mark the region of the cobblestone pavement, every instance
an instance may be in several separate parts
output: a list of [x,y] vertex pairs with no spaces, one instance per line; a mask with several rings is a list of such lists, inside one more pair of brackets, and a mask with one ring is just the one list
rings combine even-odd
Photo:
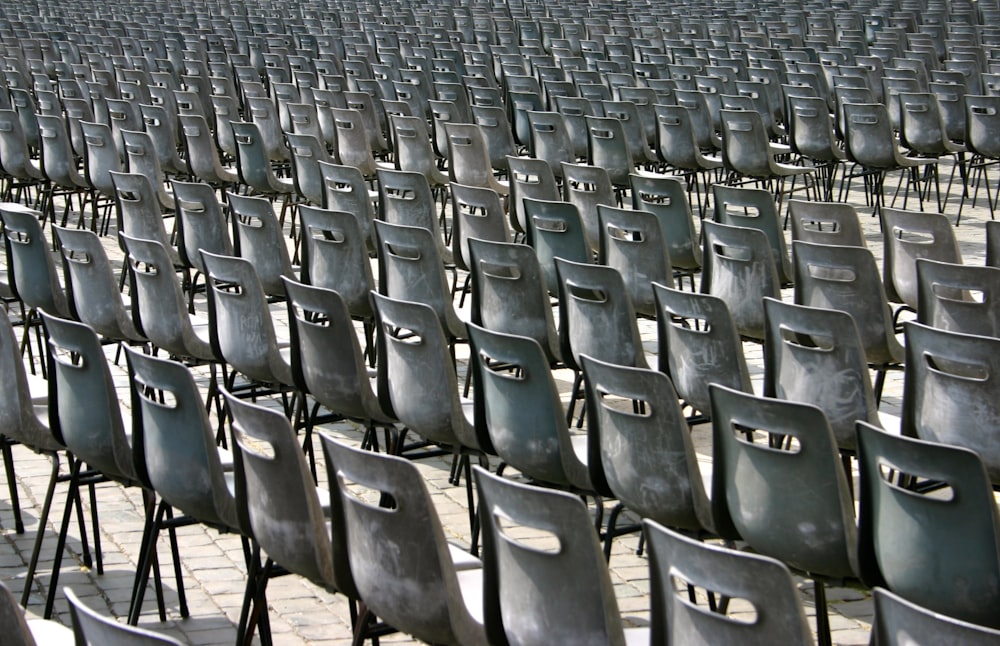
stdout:
[[[174,580],[169,574],[170,559],[165,540],[160,540],[168,620],[158,621],[151,589],[147,594],[140,625],[173,635],[193,644],[225,644],[234,642],[245,580],[243,555],[239,538],[196,525],[178,530],[185,589],[191,616],[180,618]],[[97,486],[104,574],[82,567],[79,528],[72,527],[59,584],[69,586],[97,611],[118,617],[126,616],[143,524],[141,495],[112,483]],[[343,597],[326,592],[295,575],[274,579],[267,588],[271,627],[276,644],[348,644],[350,639],[348,607]],[[0,578],[20,597],[50,468],[47,460],[18,445],[13,451],[26,529],[20,536],[14,532],[6,482],[0,483]],[[629,624],[642,625],[649,620],[649,587],[646,557],[636,555],[637,535],[628,535],[616,540],[610,566],[621,611]],[[448,537],[467,546],[470,538],[464,488],[448,484],[450,462],[444,458],[419,461]],[[831,587],[828,593],[833,640],[837,644],[868,644],[872,611],[870,596],[862,587]],[[59,487],[47,527],[44,548],[27,612],[40,614],[49,581],[59,520],[62,516],[64,488]],[[967,264],[983,264],[987,210],[965,207],[961,226],[955,229]],[[878,258],[883,254],[878,222],[856,187],[850,199],[858,205],[867,241]],[[901,372],[892,372],[887,381],[882,411],[898,414],[902,389]],[[710,428],[705,424],[692,430],[703,468],[710,468]],[[113,367],[124,413],[130,414],[125,361]],[[329,433],[353,443],[360,442],[360,431],[349,423],[340,423],[324,427]],[[752,375],[759,386],[763,368],[759,346],[747,343],[745,348]],[[656,354],[656,330],[653,321],[639,321],[647,353]],[[799,579],[803,599],[811,622],[813,613],[811,582]],[[114,262],[119,265],[122,256],[112,234],[104,239]],[[59,594],[55,618],[65,623],[70,622],[66,602]],[[272,312],[280,327],[286,320],[284,305],[275,305]],[[559,373],[562,392],[567,395],[572,383],[570,373]],[[382,638],[385,643],[406,643],[414,641],[403,634]],[[958,203],[955,198],[945,211],[953,216]],[[107,348],[109,359],[114,359],[114,348]],[[466,358],[459,352],[463,371]],[[197,303],[204,314],[204,300]],[[791,301],[790,290],[782,296]]]

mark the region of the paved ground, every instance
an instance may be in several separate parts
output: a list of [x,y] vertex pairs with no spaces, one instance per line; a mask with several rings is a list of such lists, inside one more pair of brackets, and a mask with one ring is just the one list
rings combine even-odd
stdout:
[[[192,616],[180,618],[173,578],[165,579],[168,621],[159,622],[149,592],[140,625],[168,633],[194,644],[232,644],[246,576],[239,538],[196,526],[179,530],[185,588]],[[73,528],[59,584],[71,586],[86,602],[102,613],[122,617],[127,611],[143,523],[140,495],[112,484],[98,486],[104,575],[81,567],[79,531]],[[277,644],[347,644],[350,636],[347,606],[343,598],[324,591],[294,575],[272,580],[268,592],[272,633]],[[0,486],[0,578],[19,596],[23,588],[26,566],[38,527],[38,515],[49,472],[48,461],[19,446],[14,454],[27,532],[15,535],[5,481]],[[648,621],[649,589],[646,556],[636,556],[637,537],[631,534],[616,541],[610,567],[621,611],[630,624],[641,625]],[[868,644],[872,609],[869,594],[859,587],[834,587],[828,591],[835,644]],[[464,489],[447,484],[449,462],[436,459],[419,462],[449,538],[468,545],[469,532]],[[27,611],[33,614],[41,612],[49,582],[57,528],[62,513],[64,489],[60,487],[47,527],[41,563]],[[967,264],[982,264],[984,252],[984,222],[990,215],[984,208],[966,209],[957,232]],[[871,209],[863,205],[862,194],[856,191],[850,198],[859,205],[868,243],[880,259],[882,246],[877,220],[869,216]],[[881,409],[890,413],[898,412],[902,388],[901,373],[890,373]],[[710,466],[710,429],[704,425],[692,431],[704,466]],[[130,414],[124,363],[114,367],[124,415]],[[327,426],[328,432],[357,444],[361,433],[348,423]],[[745,348],[754,377],[759,381],[762,370],[760,348],[748,343]],[[655,325],[647,320],[639,322],[648,353],[655,353]],[[800,582],[807,613],[813,615],[811,583]],[[69,622],[66,603],[60,596],[55,610],[60,621]],[[120,262],[120,251],[110,235],[106,245],[115,260]],[[385,637],[388,643],[413,642],[404,635]],[[274,316],[281,321],[286,314],[283,305],[274,307]],[[166,565],[170,562],[163,540],[159,556]],[[560,376],[564,393],[571,387],[568,374]],[[954,214],[955,200],[946,211]]]

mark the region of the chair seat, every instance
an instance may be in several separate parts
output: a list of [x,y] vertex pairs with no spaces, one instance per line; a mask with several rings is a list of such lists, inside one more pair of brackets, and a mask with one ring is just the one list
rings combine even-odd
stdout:
[[477,624],[481,626],[484,620],[483,585],[483,572],[481,565],[478,567],[456,571],[457,578],[462,598],[469,616]]
[[453,565],[456,571],[477,569],[481,569],[482,565],[478,557],[474,556],[465,549],[458,545],[450,543],[448,545],[449,553],[451,557]]
[[75,639],[73,630],[54,621],[41,619],[29,619],[27,622],[31,635],[38,644],[57,646],[75,644]]

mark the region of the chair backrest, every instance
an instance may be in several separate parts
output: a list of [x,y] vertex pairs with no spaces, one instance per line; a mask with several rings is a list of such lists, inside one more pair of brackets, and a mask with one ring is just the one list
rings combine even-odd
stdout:
[[449,446],[479,448],[478,439],[459,397],[456,372],[449,353],[444,331],[434,309],[423,303],[401,300],[373,292],[379,343],[378,385],[380,402],[388,403],[400,422],[429,440]]
[[[573,643],[625,644],[625,637],[612,582],[586,507],[576,495],[505,480],[476,466],[475,477],[480,498],[480,516],[483,527],[484,557],[484,620],[488,634],[497,634],[498,643],[545,643],[558,634]],[[541,549],[519,537],[527,528],[553,536],[557,546],[550,549]]]
[[538,259],[533,249],[526,245],[475,239],[469,242],[472,299],[471,314],[472,321],[491,330],[529,337],[539,343],[551,361],[558,361],[561,355],[554,323],[551,303],[543,279]]
[[144,340],[135,329],[130,316],[123,303],[122,296],[106,251],[96,233],[86,229],[72,229],[54,226],[61,253],[67,300],[72,317],[90,326],[100,335],[110,340],[135,342]]
[[997,379],[1000,374],[1000,339],[945,331],[908,320],[905,324],[906,336],[906,357],[901,430],[905,434],[931,441],[967,447],[977,452],[985,465],[992,481],[1000,483],[1000,448],[991,430],[1000,418],[1000,406],[993,395],[997,387]]
[[[727,643],[754,644],[814,644],[795,583],[787,567],[773,558],[698,541],[666,528],[652,520],[644,520],[643,524],[649,552],[652,606],[651,637],[653,643],[705,645]],[[754,621],[748,622],[739,617],[701,607],[676,587],[680,581],[731,600],[739,599],[752,607]]]
[[41,213],[19,204],[9,202],[0,204],[0,218],[3,222],[3,233],[6,256],[6,264],[14,294],[28,309],[42,309],[63,317],[69,316],[69,309],[63,289],[60,285],[54,262],[40,222]]
[[445,245],[440,222],[435,212],[435,201],[433,192],[426,176],[416,172],[385,169],[380,169],[378,173],[378,219],[397,224],[421,227],[430,232],[442,261],[448,264],[453,262],[452,252]]
[[239,178],[235,171],[221,164],[212,133],[204,116],[196,114],[179,114],[178,117],[187,152],[185,159],[190,173],[197,178],[213,185],[224,185],[237,183]]
[[175,275],[170,257],[163,245],[155,241],[132,237],[120,232],[120,238],[125,249],[125,262],[129,272],[133,322],[137,330],[150,341],[153,346],[166,350],[175,356],[205,360],[213,360],[215,356],[209,344],[207,329],[203,337],[198,335],[192,325],[180,284]]
[[598,250],[601,231],[597,210],[598,205],[614,206],[618,204],[609,172],[603,167],[587,164],[574,164],[562,163],[563,189],[563,200],[577,206],[590,249]]
[[[279,181],[273,170],[272,162],[269,158],[265,140],[258,123],[234,121],[229,124],[233,132],[237,151],[237,169],[240,182],[255,192],[267,195],[292,193],[294,185],[292,180]],[[281,145],[288,158],[288,150],[283,139]]]
[[231,210],[231,218],[234,231],[234,246],[240,256],[251,263],[266,294],[270,297],[284,297],[284,292],[281,277],[294,277],[296,272],[291,263],[284,233],[270,201],[265,197],[241,195],[228,191],[226,197]]
[[69,605],[71,619],[77,643],[88,644],[104,644],[108,646],[181,646],[181,642],[169,636],[145,629],[119,622],[109,617],[102,616],[88,606],[69,588],[65,587],[63,591]]
[[780,299],[780,281],[767,235],[759,229],[728,225],[705,220],[702,225],[705,236],[704,251],[704,262],[701,291],[719,297],[726,301],[737,329],[742,336],[757,340],[763,339],[764,323],[762,299],[766,296]]
[[51,316],[45,312],[41,312],[48,339],[48,353],[50,402],[49,419],[51,430],[73,454],[108,477],[130,484],[137,480],[131,446],[123,427],[120,404],[101,343],[94,330],[85,324]]
[[298,388],[313,395],[316,400],[335,413],[361,421],[386,423],[392,420],[383,410],[369,381],[369,375],[347,303],[336,291],[285,279],[291,346],[291,360],[293,377]]
[[122,159],[118,152],[110,126],[90,121],[81,121],[80,126],[83,133],[83,139],[87,154],[83,157],[87,180],[97,191],[111,196],[114,192],[114,185],[111,180],[111,171],[120,173],[123,168]]
[[173,248],[166,230],[163,215],[163,210],[155,193],[150,178],[136,173],[123,173],[111,172],[110,175],[114,184],[119,226],[118,230],[134,237],[157,241],[173,253]]
[[658,217],[651,212],[598,205],[597,210],[600,222],[599,263],[619,270],[635,311],[644,316],[653,317],[656,310],[652,286],[653,282],[673,287],[674,280],[670,254]]
[[559,294],[559,278],[556,274],[555,258],[563,258],[579,262],[590,262],[593,258],[590,244],[584,231],[579,208],[569,202],[539,200],[524,198],[524,210],[528,220],[528,243],[535,249],[545,282],[545,286],[553,296]]
[[695,532],[712,528],[711,510],[689,429],[678,401],[678,396],[667,376],[659,371],[617,365],[600,361],[584,355],[582,359],[586,388],[587,408],[591,415],[588,430],[590,449],[589,463],[592,478],[597,486],[605,488],[626,507],[643,518],[652,519],[667,526]]
[[264,291],[258,278],[253,264],[245,258],[219,255],[201,251],[206,271],[212,350],[236,370],[252,379],[272,385],[293,385],[290,365],[282,356]]
[[923,641],[931,643],[959,643],[971,646],[987,646],[997,643],[1000,638],[1000,630],[990,628],[954,618],[915,603],[882,587],[875,587],[872,591],[874,606],[874,619],[872,625],[872,640],[876,643],[917,643]]
[[510,202],[508,208],[511,225],[515,232],[519,234],[526,234],[528,226],[523,200],[525,198],[553,201],[557,201],[561,199],[560,189],[556,183],[554,170],[548,162],[530,157],[509,157],[508,162],[508,174],[510,185]]
[[486,432],[496,454],[505,462],[533,479],[561,487],[574,487],[588,491],[593,490],[586,460],[578,453],[569,431],[557,387],[550,371],[548,358],[539,344],[530,338],[488,330],[473,324],[469,326],[474,374],[477,379],[476,404],[482,414]]
[[485,106],[475,105],[471,108],[474,123],[479,126],[484,136],[491,165],[494,170],[503,173],[507,172],[507,157],[515,154],[516,148],[511,128],[508,122],[505,109],[501,106]]
[[375,222],[376,231],[379,242],[379,292],[393,298],[424,303],[431,307],[436,314],[445,333],[451,338],[464,338],[464,325],[459,319],[454,306],[444,267],[431,232],[421,227],[395,224],[379,220]]
[[470,123],[449,123],[445,126],[448,141],[449,171],[451,181],[466,185],[495,188],[496,182],[486,142],[486,138],[480,126]]
[[349,212],[357,215],[369,249],[374,249],[372,222],[375,218],[375,206],[364,177],[356,167],[329,163],[320,161],[319,165],[325,187],[324,209]]
[[317,489],[304,454],[288,421],[281,412],[241,400],[224,391],[225,400],[232,418],[233,449],[240,452],[239,464],[242,471],[248,518],[254,539],[269,557],[289,571],[297,574],[324,588],[357,597],[350,574],[340,501],[331,499],[331,511],[329,519],[324,513]]
[[927,258],[949,263],[962,264],[962,257],[957,242],[953,226],[945,215],[938,213],[926,213],[884,208],[881,212],[884,247],[883,272],[883,283],[889,300],[902,303],[916,309],[918,297],[918,284],[916,262],[917,258]]
[[895,169],[898,154],[891,121],[886,106],[880,103],[863,104],[847,103],[843,105],[845,115],[845,148],[849,158],[865,167],[878,170]]
[[0,423],[5,437],[23,444],[37,451],[60,451],[65,447],[56,440],[45,421],[47,421],[47,406],[34,404],[18,342],[6,310],[1,310],[0,315],[0,392]]
[[702,262],[702,251],[695,228],[694,219],[687,196],[687,192],[681,180],[673,177],[632,174],[630,178],[632,193],[632,209],[647,211],[657,216],[669,251],[672,268],[688,271],[700,270]]
[[559,326],[563,360],[572,368],[579,369],[579,357],[584,354],[602,360],[626,366],[646,367],[647,363],[637,325],[635,312],[620,273],[614,267],[576,262],[557,257],[555,261],[559,282]]
[[751,380],[738,333],[725,301],[715,296],[672,289],[663,285],[654,284],[654,293],[657,300],[657,314],[659,370],[668,375],[681,398],[704,416],[711,414],[708,387],[709,383],[718,383],[747,392],[752,392]]
[[783,285],[791,284],[793,278],[791,265],[777,207],[772,193],[764,189],[730,186],[715,183],[712,188],[714,201],[714,221],[724,224],[758,229],[766,234],[774,259],[775,268]]
[[201,260],[200,250],[204,249],[212,253],[227,255],[233,255],[234,251],[228,225],[215,190],[208,184],[201,182],[186,182],[174,179],[171,183],[176,205],[175,211],[177,234],[177,247],[180,258],[185,265],[204,273],[204,267]]
[[[351,448],[321,434],[332,496],[339,496],[343,507],[351,569],[359,595],[373,613],[397,629],[427,642],[444,644],[479,643],[485,641],[482,624],[472,617],[481,616],[479,607],[473,613],[466,606],[441,525],[421,473],[410,461],[394,456]],[[380,494],[383,500],[393,500],[392,507],[377,506],[358,496],[355,486]],[[478,583],[478,578],[472,570],[467,573]]]
[[450,187],[452,210],[452,256],[457,267],[467,271],[469,267],[468,241],[472,238],[484,239],[499,242],[511,242],[512,236],[507,224],[507,216],[500,195],[491,188],[461,185],[453,182]]
[[828,202],[794,199],[788,199],[788,212],[791,223],[792,239],[821,244],[867,247],[856,208],[851,204],[844,202]]
[[332,161],[322,141],[313,134],[286,133],[285,136],[290,152],[294,180],[297,193],[303,197],[311,204],[320,205],[324,203],[326,192],[325,186],[318,162],[323,161]]
[[367,244],[358,215],[350,212],[323,209],[306,205],[299,205],[299,215],[302,227],[301,268],[301,282],[336,291],[348,306],[352,316],[363,317],[372,316],[369,294],[376,287],[368,255]]
[[918,284],[917,317],[919,322],[938,328],[962,333],[996,337],[1000,334],[1000,270],[994,267],[948,263],[919,257],[916,262]]
[[[954,618],[992,628],[1000,628],[1000,620],[988,609],[996,606],[1000,574],[1000,521],[986,470],[974,450],[889,434],[865,424],[858,424],[858,439],[860,472],[859,551],[862,579],[870,585],[886,587],[912,602]],[[934,483],[937,494],[921,489],[919,484]],[[939,495],[943,486],[947,495]]]
[[764,304],[767,325],[764,346],[764,396],[813,404],[823,410],[840,448],[853,450],[855,443],[854,424],[858,419],[879,425],[878,409],[862,344],[853,318],[844,311],[807,307],[766,298]]
[[998,128],[1000,121],[1000,96],[978,95],[966,95],[965,99],[966,105],[967,131],[966,144],[971,151],[990,159],[1000,158],[1000,140],[997,136]]
[[559,112],[549,111],[528,111],[527,118],[530,126],[531,138],[531,150],[534,158],[547,162],[553,171],[561,172],[561,162],[575,162],[578,157],[574,149],[567,125],[563,117]]
[[227,529],[239,529],[234,499],[227,485],[215,439],[215,435],[193,376],[186,366],[176,362],[144,354],[126,347],[130,378],[133,419],[132,443],[136,466],[141,478],[167,503],[203,523]]
[[[792,567],[806,572],[834,577],[851,577],[857,574],[856,556],[857,536],[852,500],[833,434],[822,410],[812,405],[756,396],[713,384],[710,388],[713,414],[713,468],[712,503],[715,529],[722,536],[743,539],[759,553],[777,558]],[[783,448],[769,441],[783,436]]]
[[903,357],[902,347],[895,336],[891,313],[879,275],[877,264],[870,250],[860,247],[825,245],[796,241],[792,243],[795,271],[795,303],[812,307],[845,311],[853,317],[859,331],[868,362],[872,364],[899,363]]
[[432,146],[426,120],[421,117],[413,116],[393,115],[392,120],[393,144],[396,155],[396,166],[401,170],[416,172],[429,176],[441,175],[437,168],[437,160]]
[[788,101],[791,118],[790,131],[792,135],[791,144],[796,152],[809,159],[819,162],[833,162],[838,160],[837,140],[834,131],[834,125],[825,100],[819,97],[789,96]]
[[613,185],[617,187],[628,187],[628,177],[633,171],[635,154],[631,149],[624,129],[623,122],[613,117],[603,117],[589,116],[585,118],[588,137],[588,161],[590,165],[605,169]]

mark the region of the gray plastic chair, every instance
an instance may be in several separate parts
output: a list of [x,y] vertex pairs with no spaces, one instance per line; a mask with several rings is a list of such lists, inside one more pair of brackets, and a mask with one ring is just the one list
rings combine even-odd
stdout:
[[563,200],[575,205],[578,209],[590,249],[596,252],[599,247],[601,228],[597,212],[598,205],[617,206],[619,202],[616,198],[610,175],[603,167],[586,164],[567,164],[563,163],[561,173],[563,180]]
[[201,249],[224,255],[233,255],[234,251],[227,220],[215,191],[210,185],[202,182],[183,182],[175,179],[171,181],[172,190],[175,197],[176,236],[179,259],[184,267],[193,272],[188,288],[189,292],[189,309],[193,314],[194,298],[199,277],[205,273],[200,254]]
[[253,265],[244,258],[216,255],[202,250],[202,256],[206,271],[212,351],[233,368],[227,379],[227,388],[231,390],[237,373],[283,393],[295,387],[290,364],[290,347],[278,340],[265,295]]
[[528,222],[523,203],[524,198],[552,201],[559,201],[561,197],[560,190],[555,180],[554,169],[544,160],[527,157],[511,157],[507,160],[511,190],[509,212],[511,225],[516,234],[515,241],[523,241],[528,229]]
[[280,299],[285,296],[281,277],[296,278],[299,268],[291,263],[280,218],[275,215],[271,202],[263,197],[240,195],[227,191],[226,196],[230,209],[230,216],[234,232],[234,246],[238,256],[250,262],[256,272],[262,288],[269,299]]
[[765,233],[759,229],[728,225],[706,220],[702,229],[705,235],[703,273],[700,291],[719,297],[727,303],[733,320],[741,337],[760,342],[764,336],[763,297],[780,298],[780,278],[774,262],[774,256]]
[[[256,545],[266,553],[267,560],[256,573],[257,581],[250,586],[255,607],[266,606],[266,589],[269,579],[285,571],[293,573],[332,593],[341,592],[351,600],[351,617],[356,619],[358,594],[350,573],[343,514],[338,498],[333,505],[327,491],[318,488],[291,426],[280,412],[240,400],[229,393],[223,392],[232,419],[231,430],[236,457],[237,473],[245,500],[247,521]],[[251,624],[243,637],[249,639],[254,628]],[[253,621],[268,624],[255,617]]]
[[927,258],[949,263],[962,264],[962,256],[957,243],[954,230],[947,217],[939,213],[926,213],[884,208],[881,215],[884,247],[883,270],[883,282],[886,294],[890,301],[904,304],[912,310],[917,310],[918,284],[916,262],[917,258]]
[[608,116],[586,116],[585,120],[588,139],[588,151],[587,160],[590,165],[604,169],[613,185],[619,192],[628,187],[628,176],[634,172],[637,153],[631,150],[622,120]]
[[431,307],[438,317],[453,353],[454,342],[466,339],[465,325],[456,311],[445,273],[445,266],[437,251],[436,242],[431,231],[420,227],[395,224],[379,220],[374,223],[379,243],[379,292],[392,298],[423,303]]
[[880,427],[877,404],[857,326],[850,314],[838,310],[808,307],[765,298],[764,305],[767,324],[764,348],[764,396],[813,404],[824,411],[840,449],[850,451],[855,449],[854,421],[862,420]]
[[378,394],[385,411],[395,416],[400,423],[427,440],[440,445],[455,456],[452,483],[458,484],[460,468],[465,470],[470,521],[473,525],[475,509],[472,498],[472,485],[468,472],[470,455],[483,456],[484,447],[475,429],[473,403],[460,395],[453,353],[449,351],[448,341],[440,319],[431,306],[424,303],[397,299],[373,292],[380,357],[377,378]]
[[176,248],[172,245],[164,220],[165,212],[156,195],[150,179],[136,173],[123,173],[111,172],[117,206],[117,229],[119,233],[125,233],[133,237],[156,241],[162,245],[168,252],[174,265],[180,266],[180,260]]
[[857,326],[868,363],[878,372],[875,384],[876,401],[880,401],[886,370],[899,367],[903,361],[903,348],[895,336],[890,309],[883,290],[876,261],[870,250],[860,247],[847,247],[794,241],[793,246],[793,258],[795,269],[795,303],[812,307],[845,311],[852,316]]
[[635,311],[642,316],[654,318],[656,310],[652,286],[654,282],[674,287],[674,275],[670,253],[658,218],[651,212],[598,205],[597,211],[600,222],[599,264],[617,269],[621,275]]
[[1000,409],[994,396],[998,371],[1000,341],[996,338],[950,332],[909,321],[904,324],[906,332],[906,360],[901,428],[903,434],[934,442],[965,447],[975,451],[986,466],[991,481],[1000,485],[1000,441],[991,430],[1000,418]]
[[396,166],[400,170],[420,173],[424,175],[433,189],[447,185],[448,177],[439,169],[425,120],[421,117],[413,116],[392,116],[393,134],[393,145],[396,157]]
[[872,593],[875,614],[872,629],[872,644],[878,646],[901,643],[959,643],[971,646],[989,646],[1000,642],[1000,631],[950,617],[914,603],[884,588],[874,587]]
[[[814,643],[794,581],[786,566],[778,560],[749,552],[735,550],[694,540],[650,520],[643,520],[644,534],[649,546],[650,574],[652,604],[651,643],[705,645],[726,643],[753,644],[791,644],[808,645]],[[676,589],[678,579],[728,599],[749,601],[755,615],[753,622],[702,607]]]
[[[99,643],[108,646],[181,646],[182,642],[166,635],[120,623],[112,618],[102,616],[86,605],[70,588],[66,587],[63,591],[69,605],[71,618],[73,625],[72,633],[75,637],[77,644],[86,644]],[[47,640],[43,643],[56,643]]]
[[793,281],[792,269],[783,231],[779,219],[778,208],[771,193],[767,190],[748,187],[739,187],[716,184],[712,186],[714,205],[714,221],[723,224],[757,229],[765,233],[771,248],[779,278],[782,286],[790,286]]
[[[423,174],[409,171],[383,169],[378,172],[378,219],[395,224],[420,227],[429,231],[442,261],[449,270],[454,263],[452,251],[445,243],[451,232],[442,231],[446,224],[443,217],[439,220],[435,213],[435,199],[432,188]],[[442,196],[442,204],[446,201],[448,193],[444,192]]]
[[376,218],[374,201],[379,195],[370,191],[363,175],[354,167],[320,162],[319,166],[325,185],[325,198],[323,205],[326,209],[351,213],[357,216],[369,250],[375,250],[372,221]]
[[131,316],[119,290],[108,256],[97,234],[89,230],[54,227],[62,257],[63,272],[66,279],[66,294],[69,308],[74,318],[88,325],[107,340],[114,342],[145,343],[145,339],[136,329]]
[[659,370],[669,376],[682,401],[699,414],[689,416],[689,423],[705,421],[711,413],[708,385],[715,382],[746,392],[754,392],[740,338],[725,301],[712,295],[681,291],[654,283],[653,287],[658,309],[657,316]]
[[482,417],[482,426],[493,449],[505,465],[509,465],[527,477],[540,482],[592,495],[595,491],[588,467],[587,434],[570,433],[556,384],[549,368],[549,361],[542,349],[534,339],[489,330],[470,324],[470,342],[472,347],[473,369],[477,379],[476,406]]
[[[47,597],[45,617],[51,614],[58,589],[58,580],[74,498],[82,497],[81,488],[90,488],[92,512],[95,524],[98,518],[94,488],[94,484],[112,480],[126,487],[142,486],[135,464],[130,435],[125,432],[121,414],[121,406],[101,343],[95,330],[86,324],[50,316],[44,310],[41,314],[48,339],[49,388],[52,405],[48,411],[52,434],[65,446],[71,456],[70,484]],[[95,531],[94,540],[97,574],[103,574],[100,535]],[[143,500],[149,514],[154,504],[154,494],[147,488],[143,488]],[[176,555],[176,537],[171,530],[171,545]],[[182,579],[178,574],[177,585],[182,588]],[[85,558],[89,560],[89,553],[85,550]]]
[[[308,285],[285,279],[288,301],[292,373],[299,390],[310,395],[320,404],[335,414],[362,422],[370,434],[380,425],[390,435],[386,451],[402,450],[394,417],[384,409],[378,397],[375,376],[365,365],[365,358],[356,335],[347,301],[338,292],[318,286]],[[317,411],[310,413],[307,430],[316,422]],[[375,438],[369,435],[369,441]]]
[[[348,558],[357,589],[369,611],[398,630],[430,643],[474,645],[487,643],[482,621],[483,577],[478,561],[465,556],[456,563],[456,553],[450,550],[422,476],[411,462],[397,457],[348,447],[322,434],[332,498],[338,495],[344,511],[348,545]],[[360,498],[346,483],[351,483],[382,495],[382,499],[393,501],[392,508],[376,506]]]
[[507,223],[507,217],[501,196],[492,189],[451,183],[450,187],[452,211],[452,255],[457,268],[468,271],[470,263],[468,247],[469,240],[473,238],[501,242],[511,242],[512,236]]
[[575,163],[579,156],[573,145],[568,126],[560,112],[548,111],[528,111],[526,115],[530,130],[530,148],[533,158],[546,162],[554,172],[561,175],[561,163]]
[[[623,628],[613,586],[586,508],[580,499],[572,494],[544,489],[504,479],[477,468],[475,474],[481,501],[480,518],[484,528],[483,595],[485,629],[491,643],[548,643],[553,639],[565,639],[574,644],[639,644],[648,640],[648,628]],[[519,539],[520,532],[527,529],[553,536],[559,549],[540,549],[535,543]]]
[[754,396],[714,384],[710,386],[713,415],[713,473],[712,502],[715,529],[723,538],[744,540],[757,552],[780,560],[790,567],[805,572],[814,580],[818,642],[830,645],[830,631],[825,592],[825,579],[841,580],[857,576],[857,529],[852,501],[845,473],[841,466],[835,439],[823,412],[812,405]]
[[299,133],[285,133],[286,141],[290,152],[295,192],[309,203],[321,206],[324,202],[326,193],[325,186],[318,162],[322,161],[330,163],[334,161],[328,153],[325,146],[319,138],[314,135]]
[[62,624],[54,620],[28,619],[12,593],[4,583],[0,581],[0,628],[3,632],[5,643],[11,646],[34,646],[38,645],[67,646],[76,643],[73,632]]
[[179,114],[180,129],[187,149],[186,160],[189,172],[192,176],[217,188],[234,188],[239,182],[239,175],[235,169],[223,165],[220,159],[212,133],[204,116],[195,114]]
[[509,183],[496,177],[493,171],[486,137],[479,125],[472,123],[461,123],[449,122],[445,127],[448,142],[449,176],[451,181],[466,185],[489,188],[504,196],[509,195]]
[[788,217],[791,222],[792,239],[821,244],[867,247],[857,212],[854,206],[845,202],[827,202],[791,199],[788,202]]
[[[249,191],[274,199],[278,197],[282,198],[282,214],[287,207],[290,197],[295,192],[295,184],[293,178],[278,176],[274,171],[267,147],[258,123],[233,121],[229,124],[233,131],[237,149],[237,171],[241,182]],[[288,156],[288,149],[282,141],[286,157]],[[270,99],[263,99],[271,106]]]
[[127,157],[128,168],[130,172],[141,174],[149,178],[161,205],[168,213],[176,210],[176,199],[172,192],[166,189],[167,180],[156,153],[152,139],[145,131],[121,131]]
[[538,200],[526,197],[523,201],[528,224],[527,241],[535,250],[547,290],[550,295],[556,296],[559,292],[559,280],[556,270],[555,259],[561,258],[579,262],[592,262],[594,258],[577,206],[568,202]]
[[472,322],[492,330],[531,338],[539,343],[551,363],[561,363],[561,353],[550,298],[545,288],[537,256],[531,246],[474,239],[469,241],[472,301],[471,308]]
[[208,320],[189,314],[185,297],[173,271],[172,263],[165,248],[156,241],[134,238],[122,233],[120,239],[125,249],[124,263],[130,280],[131,313],[135,327],[156,348],[163,349],[172,356],[188,361],[216,363],[220,361],[211,348]]
[[[181,364],[125,348],[129,369],[132,410],[132,443],[136,467],[140,477],[161,499],[145,537],[138,566],[129,623],[134,626],[138,620],[159,531],[165,527],[165,517],[171,508],[179,510],[190,519],[222,531],[242,532],[235,501],[235,482],[232,472],[225,473],[222,456],[192,373]],[[178,590],[182,616],[188,616],[186,598],[181,586]],[[164,398],[169,398],[173,405],[163,405]]]
[[696,229],[686,190],[680,180],[674,177],[647,174],[639,175],[630,175],[632,208],[636,210],[648,211],[656,216],[660,224],[669,252],[672,267],[675,273],[692,277],[692,290],[694,273],[700,271],[702,264],[702,250]]
[[709,486],[698,465],[688,426],[669,378],[659,371],[622,366],[600,361],[584,355],[582,359],[588,409],[593,412],[588,430],[591,476],[599,488],[605,487],[620,503],[609,519],[605,540],[605,555],[609,557],[618,514],[623,506],[643,518],[652,519],[667,526],[697,534],[706,530],[712,532],[711,506],[706,492]]
[[[3,235],[8,273],[13,294],[26,307],[26,317],[20,346],[22,353],[27,350],[33,374],[34,370],[29,335],[31,327],[37,328],[39,321],[37,312],[42,309],[63,317],[69,317],[69,305],[59,279],[40,221],[41,213],[16,203],[0,203],[0,218],[3,222]],[[39,332],[39,361],[44,363]]]
[[859,556],[863,579],[867,585],[885,587],[913,603],[960,620],[996,629],[1000,625],[995,612],[1000,576],[1000,522],[986,470],[976,453],[968,449],[888,434],[864,424],[857,425],[860,467]]
[[918,257],[916,263],[918,286],[917,321],[938,328],[968,334],[996,337],[1000,335],[1000,269],[986,266],[955,264]]

